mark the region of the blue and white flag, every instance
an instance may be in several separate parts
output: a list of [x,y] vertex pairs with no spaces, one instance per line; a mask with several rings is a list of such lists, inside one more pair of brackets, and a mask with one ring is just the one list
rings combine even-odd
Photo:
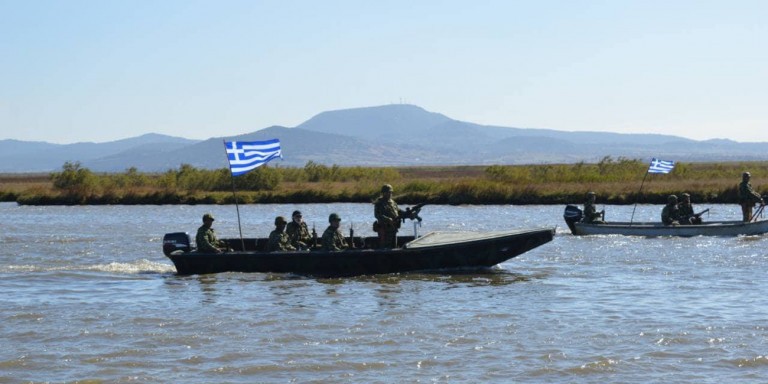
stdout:
[[281,148],[279,139],[272,139],[264,141],[249,141],[251,142],[239,141],[225,142],[225,146],[232,175],[237,176],[244,174],[278,157],[282,158]]
[[666,174],[672,171],[674,167],[674,161],[667,161],[653,158],[650,165],[649,170],[648,168],[648,173],[657,173]]

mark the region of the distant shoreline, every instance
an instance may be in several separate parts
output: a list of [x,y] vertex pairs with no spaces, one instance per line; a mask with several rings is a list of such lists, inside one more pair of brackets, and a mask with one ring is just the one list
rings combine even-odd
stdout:
[[[700,163],[678,163],[670,174],[646,174],[648,165],[638,160],[606,158],[596,164],[569,164],[413,167],[330,167],[309,163],[303,168],[263,167],[235,179],[237,203],[245,204],[371,203],[377,198],[382,184],[387,183],[395,187],[395,200],[402,205],[422,203],[441,205],[551,205],[582,204],[587,191],[597,192],[597,204],[623,205],[636,204],[665,204],[668,194],[690,193],[694,203],[736,204],[741,173],[748,169],[752,174],[752,186],[760,193],[768,189],[768,162]],[[141,173],[132,168],[123,173],[97,174],[76,164],[66,163],[61,172],[49,174],[0,174],[0,201],[29,205],[158,205],[235,204],[235,196],[232,192],[232,179],[226,169],[204,170],[186,166],[163,173]]]

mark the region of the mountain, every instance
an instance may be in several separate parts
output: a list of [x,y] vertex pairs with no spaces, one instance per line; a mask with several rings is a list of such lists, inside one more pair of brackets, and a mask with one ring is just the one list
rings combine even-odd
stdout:
[[84,166],[97,165],[101,162],[110,163],[104,159],[114,158],[118,160],[105,167],[97,166],[91,169],[101,171],[122,171],[137,164],[142,161],[142,154],[150,151],[157,152],[165,152],[184,147],[198,141],[194,140],[151,133],[137,137],[102,143],[87,142],[68,144],[55,144],[40,142],[29,142],[14,140],[0,140],[0,172],[47,172],[59,169],[67,161],[80,161]]
[[[273,126],[225,139],[244,141],[280,138],[284,158],[269,164],[275,166],[303,167],[309,160],[318,164],[350,166],[466,165],[595,162],[606,156],[646,159],[656,157],[679,161],[733,161],[768,160],[764,143],[742,143],[722,139],[698,141],[670,135],[650,134],[627,134],[596,132],[572,132],[549,129],[490,126],[456,120],[414,105],[396,104],[322,112],[294,128]],[[56,144],[13,140],[0,140],[0,172],[47,172],[60,169],[65,161],[77,161],[92,170],[100,172],[119,172],[134,166],[141,171],[164,171],[188,164],[200,168],[222,168],[228,166],[221,137],[201,141],[156,134],[147,134],[137,137],[103,143]]]
[[703,141],[697,141],[671,135],[651,134],[628,134],[597,132],[572,132],[549,129],[490,126],[454,120],[440,114],[426,111],[415,105],[388,105],[382,106],[323,112],[303,123],[297,127],[323,132],[341,134],[363,140],[414,146],[439,152],[442,156],[438,162],[434,159],[424,159],[420,163],[451,164],[508,164],[597,161],[605,156],[649,159],[653,157],[669,158],[681,161],[708,161],[761,160],[768,159],[764,149],[765,143],[740,143],[723,139]]

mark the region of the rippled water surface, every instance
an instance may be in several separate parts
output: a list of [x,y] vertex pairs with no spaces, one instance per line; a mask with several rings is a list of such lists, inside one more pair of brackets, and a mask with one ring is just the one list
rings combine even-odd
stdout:
[[[239,236],[235,206],[25,207],[0,203],[0,336],[0,383],[33,382],[177,382],[182,383],[329,382],[567,382],[571,383],[720,382],[765,382],[768,372],[768,306],[766,237],[706,238],[638,238],[614,236],[573,237],[562,224],[562,206],[425,206],[421,230],[496,230],[525,227],[559,226],[554,241],[487,271],[398,274],[324,280],[293,275],[228,273],[200,276],[176,276],[174,267],[160,252],[164,232],[195,231],[204,212],[214,212],[219,236]],[[240,206],[244,236],[267,236],[276,215],[288,215],[297,207],[321,233],[330,212],[340,213],[345,231],[351,223],[358,235],[370,235],[372,207],[362,204]],[[713,205],[709,219],[735,219],[741,216],[738,206]],[[657,220],[661,206],[638,206],[634,220]],[[607,220],[629,220],[633,207],[608,207]]]

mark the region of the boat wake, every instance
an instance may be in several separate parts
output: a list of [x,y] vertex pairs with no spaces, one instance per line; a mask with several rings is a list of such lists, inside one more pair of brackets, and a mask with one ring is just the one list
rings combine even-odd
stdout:
[[23,265],[10,265],[0,266],[0,273],[39,272],[74,272],[81,271],[102,272],[122,274],[158,274],[175,273],[175,268],[173,265],[151,261],[146,259],[142,259],[127,263],[114,262],[105,264],[79,265],[57,266]]

